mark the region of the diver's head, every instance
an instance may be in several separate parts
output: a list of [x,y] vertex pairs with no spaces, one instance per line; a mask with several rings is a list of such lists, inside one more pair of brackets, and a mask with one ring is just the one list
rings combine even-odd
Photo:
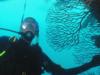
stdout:
[[21,33],[23,33],[22,37],[21,35],[22,39],[23,39],[28,42],[31,42],[34,37],[37,36],[38,36],[39,30],[37,21],[33,18],[32,17],[29,17],[25,18],[25,19],[22,23],[20,29]]

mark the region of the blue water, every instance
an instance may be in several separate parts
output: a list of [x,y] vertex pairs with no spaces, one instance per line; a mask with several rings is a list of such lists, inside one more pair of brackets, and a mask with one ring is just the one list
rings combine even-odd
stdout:
[[[48,55],[52,61],[60,65],[64,68],[69,69],[67,68],[72,68],[77,67],[91,61],[93,56],[97,54],[100,54],[100,52],[99,48],[96,48],[96,47],[93,40],[91,40],[91,36],[95,35],[100,34],[99,28],[96,27],[97,22],[95,18],[93,17],[84,3],[80,2],[77,2],[80,0],[61,0],[63,1],[57,0],[26,0],[26,7],[24,11],[25,0],[0,0],[0,27],[11,29],[19,32],[22,16],[24,13],[24,18],[30,16],[35,18],[39,24],[39,31],[40,29],[39,38],[39,43],[44,53]],[[96,68],[89,69],[89,70],[84,72],[78,75],[100,75],[100,67],[94,67]],[[0,30],[0,36],[6,35],[9,36],[15,36],[19,37],[19,35],[9,32]],[[42,75],[49,75],[51,74],[46,72],[46,73]],[[34,39],[33,42],[34,44]],[[85,18],[84,16],[85,14]],[[82,19],[83,18],[85,19]]]

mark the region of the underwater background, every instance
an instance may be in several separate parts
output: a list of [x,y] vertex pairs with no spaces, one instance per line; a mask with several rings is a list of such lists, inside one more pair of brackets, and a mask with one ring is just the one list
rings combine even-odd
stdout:
[[[39,24],[39,31],[40,29],[39,36],[39,43],[44,53],[48,55],[49,56],[51,60],[58,64],[59,64],[64,68],[69,69],[67,68],[72,68],[77,67],[91,61],[93,56],[97,54],[100,54],[100,48],[97,48],[94,43],[94,40],[91,38],[96,35],[100,35],[100,27],[97,27],[98,22],[97,22],[96,18],[92,15],[88,8],[82,1],[83,0],[0,0],[0,27],[10,29],[17,31],[19,31],[22,18],[24,15],[24,18],[29,17],[31,17],[30,16],[35,18]],[[78,75],[100,75],[100,68],[99,66],[90,69]],[[0,36],[13,36],[20,37],[17,34],[1,30],[0,31]],[[46,73],[42,75],[52,75],[49,73],[44,72]],[[33,40],[33,44],[34,42],[36,40]]]

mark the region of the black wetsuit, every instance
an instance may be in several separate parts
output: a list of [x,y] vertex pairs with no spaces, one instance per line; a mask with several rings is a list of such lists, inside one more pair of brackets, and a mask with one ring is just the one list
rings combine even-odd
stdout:
[[52,62],[41,50],[40,46],[38,44],[31,46],[24,41],[25,40],[20,39],[13,43],[8,41],[10,39],[7,37],[0,37],[0,49],[3,50],[1,51],[6,50],[6,53],[1,57],[0,55],[0,75],[41,75],[41,74],[45,69],[47,72],[51,72],[52,74],[53,75],[76,75],[91,68],[96,66],[100,64],[95,65],[97,64],[91,63],[92,62],[82,65],[82,66],[70,69],[65,69],[60,67],[62,66],[57,65],[57,64]]
[[0,65],[1,63],[0,68],[1,69],[0,72],[2,75],[23,75],[21,74],[22,72],[25,73],[23,72],[30,73],[26,75],[41,75],[43,67],[42,69],[43,62],[42,64],[43,60],[44,62],[43,56],[45,56],[43,52],[42,53],[41,49],[38,44],[31,46],[29,45],[21,39],[16,41],[15,43],[9,45],[7,38],[6,38],[6,42],[4,38],[6,37],[3,37],[2,37],[2,41],[4,41],[0,44],[7,45],[8,43],[9,47],[8,45],[9,48],[6,50],[6,54],[2,57],[0,57],[1,58],[0,61]]
[[[20,39],[13,43],[14,42],[9,42],[8,39],[9,41],[9,37],[0,37],[0,43],[2,52],[4,50],[6,50],[6,53],[1,57],[0,58],[0,75],[41,75],[41,74],[44,70],[44,69],[49,72],[52,72],[53,75],[57,75],[59,74],[61,75],[60,73],[56,74],[55,70],[56,72],[58,70],[58,72],[61,72],[57,69],[61,68],[60,67],[60,66],[52,62],[49,58],[49,57],[44,54],[41,49],[39,45],[38,44],[31,46],[22,39]],[[61,69],[63,70],[62,67]]]

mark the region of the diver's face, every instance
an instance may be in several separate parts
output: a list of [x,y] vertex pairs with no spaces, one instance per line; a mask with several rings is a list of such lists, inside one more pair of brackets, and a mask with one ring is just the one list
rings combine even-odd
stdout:
[[33,36],[35,34],[35,30],[34,27],[35,29],[34,25],[35,27],[34,23],[30,23],[27,22],[23,23],[21,32],[22,31],[24,33],[28,32],[32,32]]
[[35,29],[34,25],[35,27],[34,23],[29,22],[25,22],[22,24],[21,31],[24,35],[24,39],[28,41],[32,41],[33,37],[34,39],[35,33]]

